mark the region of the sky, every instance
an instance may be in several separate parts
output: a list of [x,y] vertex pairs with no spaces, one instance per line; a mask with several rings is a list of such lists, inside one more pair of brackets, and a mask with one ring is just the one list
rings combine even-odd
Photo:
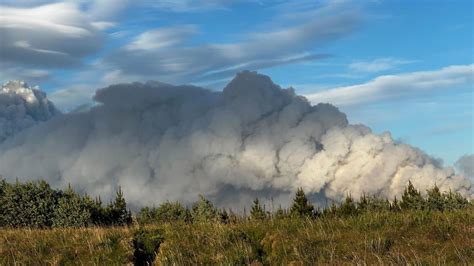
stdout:
[[20,79],[41,87],[62,111],[68,112],[83,104],[90,103],[95,90],[112,84],[136,81],[156,80],[173,84],[192,84],[220,91],[236,73],[243,70],[254,70],[267,75],[283,87],[293,87],[298,94],[304,95],[314,104],[321,102],[332,103],[346,113],[350,122],[365,124],[378,133],[389,131],[394,138],[420,148],[450,166],[463,154],[472,154],[474,150],[474,95],[474,5],[472,1],[453,0],[383,1],[310,1],[304,0],[286,1],[272,0],[167,0],[163,1],[131,0],[87,0],[65,1],[39,0],[0,0],[0,81]]

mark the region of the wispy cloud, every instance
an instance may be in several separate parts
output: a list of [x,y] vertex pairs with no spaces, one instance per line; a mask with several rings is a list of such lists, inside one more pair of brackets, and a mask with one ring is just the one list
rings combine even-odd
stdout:
[[355,85],[334,88],[316,93],[305,95],[313,103],[326,102],[338,105],[353,105],[403,97],[410,96],[421,93],[427,93],[437,89],[448,88],[455,86],[466,85],[472,86],[474,82],[474,64],[469,65],[455,65],[432,71],[422,71],[396,75],[388,75],[380,76],[366,83]]
[[229,43],[218,43],[196,44],[192,42],[192,35],[196,29],[190,29],[188,25],[154,29],[146,31],[135,37],[130,43],[125,45],[118,51],[106,57],[103,63],[114,70],[118,69],[124,73],[140,75],[146,78],[151,76],[155,79],[177,82],[186,82],[201,81],[205,79],[214,80],[230,76],[243,69],[255,70],[290,63],[320,59],[330,55],[322,53],[315,53],[311,51],[327,42],[350,34],[359,26],[360,18],[359,12],[345,9],[343,5],[337,5],[332,3],[322,7],[311,14],[306,12],[296,21],[292,18],[291,25],[267,31],[247,34],[237,42]]
[[0,58],[3,63],[9,63],[17,65],[23,65],[49,67],[67,67],[79,65],[84,57],[97,52],[101,47],[103,43],[103,35],[91,22],[87,16],[75,5],[71,3],[55,3],[32,8],[25,8],[1,7],[0,18],[0,35],[2,40],[0,43]]
[[385,58],[379,58],[369,61],[357,61],[352,63],[348,66],[351,71],[357,72],[361,72],[372,73],[384,71],[396,68],[399,66],[409,64],[417,61],[411,60],[400,59],[389,57]]

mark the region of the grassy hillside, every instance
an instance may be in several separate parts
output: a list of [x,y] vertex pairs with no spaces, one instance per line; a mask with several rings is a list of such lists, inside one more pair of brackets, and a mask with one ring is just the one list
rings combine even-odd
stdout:
[[474,208],[471,206],[462,210],[444,211],[410,211],[392,212],[386,211],[365,213],[348,217],[324,216],[316,219],[304,218],[277,218],[261,220],[240,220],[234,223],[225,224],[218,222],[190,223],[179,222],[155,224],[146,226],[89,228],[21,229],[0,229],[0,265],[26,264],[31,265],[47,264],[58,265],[70,264],[83,265],[106,265],[143,264],[149,261],[157,265],[164,264],[267,264],[278,265],[283,264],[306,265],[317,263],[326,264],[380,263],[391,264],[474,264]]

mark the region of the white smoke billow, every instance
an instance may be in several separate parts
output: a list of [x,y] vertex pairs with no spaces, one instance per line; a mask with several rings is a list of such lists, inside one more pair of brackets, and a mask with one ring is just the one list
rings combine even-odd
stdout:
[[29,87],[25,82],[19,81],[11,81],[4,84],[0,89],[0,143],[10,136],[15,134],[24,129],[32,126],[42,121],[48,120],[59,112],[50,101],[46,98],[46,94],[38,89]]
[[158,203],[167,200],[179,200],[185,203],[195,201],[198,194],[204,194],[221,206],[241,207],[257,196],[286,205],[295,190],[301,187],[316,200],[339,200],[348,194],[357,197],[364,193],[391,197],[401,194],[409,179],[419,189],[424,190],[436,184],[443,190],[453,190],[472,198],[473,192],[469,179],[455,174],[453,168],[445,168],[420,150],[405,144],[396,143],[388,133],[377,135],[365,126],[349,124],[344,113],[328,103],[313,106],[303,97],[296,95],[292,89],[282,89],[265,76],[252,72],[242,72],[219,93],[192,86],[176,86],[155,82],[114,85],[97,91],[95,99],[99,104],[88,111],[57,116],[46,122],[25,130],[0,145],[0,174],[8,178],[46,178],[53,186],[64,187],[68,184],[94,195],[112,195],[118,184],[122,187],[129,202],[136,206]]

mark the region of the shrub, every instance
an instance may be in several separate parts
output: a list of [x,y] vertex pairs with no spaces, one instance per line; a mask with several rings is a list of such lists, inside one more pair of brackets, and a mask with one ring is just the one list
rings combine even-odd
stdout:
[[133,243],[134,251],[134,265],[152,265],[153,261],[155,260],[156,254],[158,250],[160,245],[164,240],[163,233],[158,229],[150,229],[146,230],[142,228],[138,230],[134,233]]
[[216,209],[211,202],[201,195],[199,195],[199,200],[193,205],[191,213],[192,218],[193,222],[200,223],[208,222],[213,221],[217,221],[219,217],[218,218],[218,213]]
[[191,217],[190,211],[178,202],[166,202],[155,208],[147,208],[149,207],[142,208],[138,214],[137,219],[140,224],[166,223],[176,222],[180,221],[182,222],[186,222],[190,221]]
[[89,203],[86,199],[81,197],[73,191],[70,186],[59,198],[57,204],[54,209],[52,220],[52,227],[83,227],[92,224],[90,207]]

